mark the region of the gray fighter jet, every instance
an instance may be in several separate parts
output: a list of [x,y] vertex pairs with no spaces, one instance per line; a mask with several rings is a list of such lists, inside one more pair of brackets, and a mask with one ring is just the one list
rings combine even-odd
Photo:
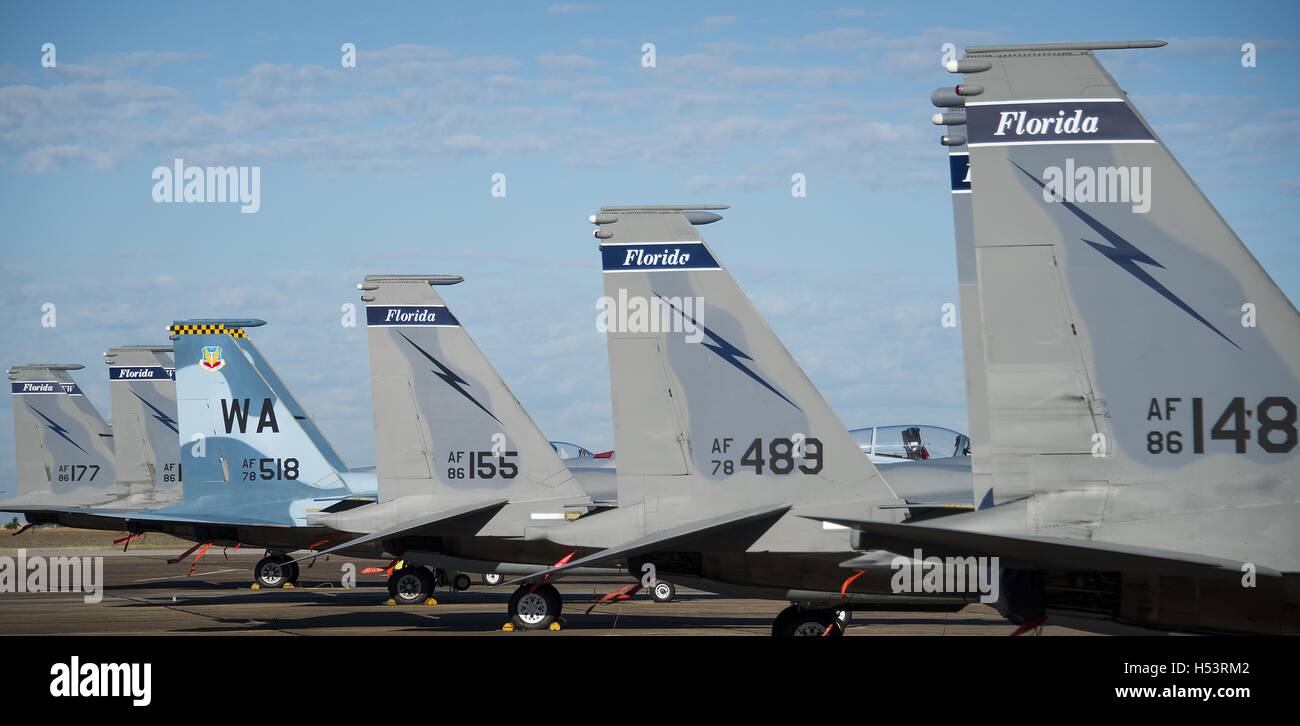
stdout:
[[944,143],[965,143],[969,151],[971,236],[958,235],[966,318],[975,322],[963,330],[969,377],[983,382],[984,400],[971,399],[974,483],[981,509],[939,521],[902,527],[855,517],[825,518],[854,528],[876,546],[1002,558],[1001,613],[1026,629],[1047,621],[1106,632],[1134,630],[1293,633],[1300,631],[1300,492],[1297,480],[1296,398],[1300,397],[1300,327],[1295,308],[1206,199],[1092,52],[1097,50],[1160,47],[1161,41],[974,47],[948,68],[967,81],[932,98],[947,110],[936,119],[954,126]]
[[712,591],[794,601],[774,622],[775,634],[840,634],[836,611],[861,608],[961,607],[968,592],[898,594],[890,585],[891,568],[856,546],[851,530],[812,518],[818,512],[853,513],[891,523],[971,508],[969,468],[961,457],[895,465],[883,477],[788,353],[700,235],[696,227],[720,220],[721,205],[606,207],[593,217],[603,263],[620,507],[556,526],[529,528],[528,540],[553,542],[592,552],[539,574],[548,578],[577,567],[623,561],[634,574],[645,572]]
[[180,499],[179,449],[176,444],[176,404],[170,346],[121,346],[104,353],[111,383],[113,422],[112,431],[69,375],[81,365],[22,365],[10,370],[14,414],[19,493],[0,505],[23,513],[29,524],[63,523],[72,526],[78,511],[87,507],[141,510],[163,507]]
[[16,490],[12,496],[0,502],[0,510],[23,514],[31,524],[48,522],[41,512],[49,508],[115,505],[130,499],[130,490],[117,482],[112,431],[92,403],[86,398],[70,373],[85,368],[80,364],[29,364],[12,367],[8,372],[10,378],[17,464]]
[[[405,562],[389,586],[398,602],[421,602],[433,589],[437,569],[498,575],[536,572],[570,555],[572,551],[546,542],[530,543],[521,538],[526,527],[534,522],[561,521],[615,505],[615,470],[590,456],[561,460],[558,448],[547,440],[438,294],[436,288],[461,282],[461,277],[429,275],[370,275],[359,286],[366,304],[375,430],[379,502],[370,505],[309,516],[308,522],[355,535],[345,546],[373,545]],[[511,599],[511,611],[517,627],[547,626],[551,621],[532,620],[541,603],[560,599],[553,586],[545,585]],[[618,573],[613,566],[587,572]]]

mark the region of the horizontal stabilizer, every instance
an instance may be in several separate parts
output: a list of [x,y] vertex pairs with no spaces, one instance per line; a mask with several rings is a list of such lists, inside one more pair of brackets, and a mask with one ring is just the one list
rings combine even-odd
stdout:
[[67,527],[102,530],[159,531],[177,534],[186,529],[210,527],[245,528],[280,531],[291,529],[292,525],[259,518],[221,515],[206,515],[192,511],[183,513],[167,510],[144,510],[87,506],[27,506],[17,505],[4,509],[24,515],[30,522],[56,524]]
[[[1244,562],[1180,552],[1091,540],[1080,540],[1031,535],[1004,535],[927,526],[876,522],[848,517],[816,516],[811,518],[852,528],[861,532],[871,548],[905,553],[913,548],[924,548],[927,556],[995,556],[1020,563],[1108,571],[1153,572],[1165,575],[1185,575],[1206,574],[1207,570],[1241,573]],[[1268,577],[1279,577],[1280,573],[1272,569],[1255,566],[1255,573]]]
[[292,562],[298,562],[370,542],[381,542],[385,540],[418,535],[436,535],[435,525],[444,525],[455,520],[487,513],[494,513],[509,502],[505,498],[490,501],[471,504],[440,511],[404,521],[390,527],[355,538],[334,546],[297,559]]
[[591,555],[514,580],[504,584],[514,584],[617,558],[623,558],[654,551],[668,550],[684,542],[764,519],[775,519],[791,509],[789,504],[737,512],[705,520],[692,522],[653,533],[618,546],[605,549]]

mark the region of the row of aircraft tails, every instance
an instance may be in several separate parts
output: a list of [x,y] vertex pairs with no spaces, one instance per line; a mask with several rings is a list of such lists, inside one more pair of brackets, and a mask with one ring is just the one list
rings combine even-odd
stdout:
[[[511,628],[557,628],[564,601],[551,581],[572,573],[626,572],[629,584],[604,599],[613,603],[645,588],[666,599],[675,583],[718,593],[791,601],[773,623],[773,634],[839,635],[845,610],[956,608],[987,596],[1020,633],[1046,622],[1097,631],[1293,633],[1300,629],[1300,544],[1296,443],[1300,332],[1295,308],[1209,203],[1092,51],[1160,47],[1161,41],[1130,42],[974,47],[947,68],[964,80],[931,94],[949,153],[970,436],[925,425],[847,429],[743,293],[699,230],[721,219],[722,205],[614,206],[593,214],[607,300],[653,305],[672,326],[611,326],[607,335],[616,457],[546,439],[446,304],[441,293],[461,278],[435,275],[370,275],[358,286],[367,314],[376,468],[350,470],[249,339],[260,319],[185,320],[170,326],[171,345],[118,347],[105,354],[112,383],[112,429],[81,394],[66,365],[25,365],[10,369],[18,458],[18,491],[0,510],[20,512],[30,521],[126,532],[168,532],[203,548],[240,545],[268,551],[253,573],[259,588],[292,585],[302,561],[327,554],[391,558],[389,592],[400,603],[423,603],[439,584],[468,587],[467,572],[516,586],[508,606]],[[1149,209],[1077,199],[1044,182],[1049,168],[1149,168],[1155,194]],[[947,588],[898,588],[900,566],[939,564]],[[992,563],[992,584],[951,574],[975,561]]]

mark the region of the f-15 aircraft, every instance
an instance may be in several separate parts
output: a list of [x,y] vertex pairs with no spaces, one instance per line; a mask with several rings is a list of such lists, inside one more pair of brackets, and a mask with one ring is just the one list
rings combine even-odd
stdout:
[[590,219],[597,227],[611,324],[608,329],[619,507],[562,524],[531,527],[525,536],[589,552],[525,579],[524,588],[577,567],[622,561],[633,574],[652,569],[656,576],[718,592],[795,601],[774,622],[775,634],[839,634],[838,610],[865,607],[962,607],[966,593],[897,595],[889,586],[890,571],[854,547],[850,530],[807,517],[817,511],[853,512],[890,522],[971,508],[969,470],[946,459],[897,464],[883,477],[759,315],[696,229],[719,219],[720,206],[605,207]]
[[180,502],[182,485],[176,401],[175,368],[170,345],[131,345],[114,347],[103,354],[109,372],[116,480],[129,491],[127,501],[117,506],[134,509],[153,509]]
[[[173,426],[173,455],[160,443],[142,465],[166,478],[166,455],[179,456],[178,474],[183,473],[180,500],[148,511],[119,506],[61,511],[55,521],[70,526],[122,530],[135,534],[161,531],[196,543],[194,549],[238,545],[267,549],[267,553],[253,569],[258,587],[278,587],[296,582],[299,572],[287,552],[326,546],[344,539],[346,535],[306,522],[310,513],[356,506],[374,500],[376,485],[373,471],[349,470],[248,337],[247,329],[265,324],[259,320],[222,320],[182,320],[169,327],[174,341],[176,406],[172,411],[160,405],[138,413],[140,424]],[[126,351],[115,354],[118,363]]]
[[[1099,50],[1160,47],[1161,41],[972,47],[947,70],[967,75],[964,83],[931,97],[946,110],[935,119],[952,127],[943,142],[968,147],[966,189],[954,195],[959,260],[963,275],[963,337],[971,391],[974,484],[980,510],[922,524],[899,526],[846,516],[825,519],[852,527],[877,546],[1002,558],[1001,612],[1024,629],[1049,622],[1104,632],[1151,631],[1294,633],[1300,631],[1300,492],[1297,480],[1296,400],[1300,395],[1300,321],[1295,308],[1218,214],[1093,53]],[[1133,198],[1138,183],[1145,184],[1146,203]],[[962,235],[964,208],[969,209],[970,234]]]
[[49,522],[49,509],[115,505],[127,502],[131,495],[128,487],[119,485],[116,475],[113,435],[108,425],[71,376],[71,372],[85,368],[80,364],[26,364],[9,369],[14,422],[17,472],[15,492],[0,503],[0,510],[23,514],[30,524]]
[[[423,602],[436,583],[431,569],[442,568],[495,575],[533,573],[565,557],[568,551],[552,544],[523,542],[524,528],[537,521],[561,521],[614,505],[614,470],[591,457],[560,458],[562,448],[547,440],[438,294],[437,288],[462,282],[460,277],[441,275],[370,275],[358,286],[366,303],[379,486],[377,503],[347,510],[314,514],[308,520],[348,534],[348,543],[337,548],[371,545],[401,559],[408,565],[394,572],[390,588],[399,602]],[[518,627],[531,627],[532,602],[517,592],[510,609]],[[612,574],[619,570],[612,567],[588,571]]]
[[179,449],[176,444],[176,406],[170,346],[119,346],[106,352],[112,398],[113,432],[69,375],[82,365],[25,365],[10,370],[20,494],[0,504],[24,515],[29,524],[69,523],[85,507],[140,510],[156,508],[178,501],[180,489]]
[[889,464],[902,462],[959,457],[968,457],[970,453],[970,439],[965,435],[947,428],[927,425],[904,425],[866,427],[850,430],[851,434],[874,464]]

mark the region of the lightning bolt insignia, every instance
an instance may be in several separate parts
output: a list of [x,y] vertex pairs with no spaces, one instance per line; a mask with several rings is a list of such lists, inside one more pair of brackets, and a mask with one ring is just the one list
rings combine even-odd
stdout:
[[438,369],[431,372],[503,426],[505,426],[497,417],[461,386],[469,386],[469,383],[460,377],[399,331],[396,332]]
[[[1164,269],[1163,265],[1074,204],[1056,195],[1057,201],[1101,236],[1110,246],[1084,239],[1080,239],[1115,264],[1238,349],[1242,348],[1138,264]],[[1011,164],[1040,187],[1046,189],[1046,184],[1012,160]]]
[[178,433],[178,425],[176,421],[152,404],[146,400],[137,393],[132,390],[132,394],[136,396],[140,401],[153,411],[153,417],[158,421],[173,431]]
[[47,422],[49,428],[58,435],[84,453],[89,453],[67,435],[69,431],[29,404],[29,408]]
[[778,391],[764,379],[740,361],[753,361],[752,357],[742,351],[734,345],[703,325],[699,323],[658,293],[652,291],[652,293],[684,318],[689,320],[709,338],[703,345],[742,373],[797,409],[801,410],[795,403]]

